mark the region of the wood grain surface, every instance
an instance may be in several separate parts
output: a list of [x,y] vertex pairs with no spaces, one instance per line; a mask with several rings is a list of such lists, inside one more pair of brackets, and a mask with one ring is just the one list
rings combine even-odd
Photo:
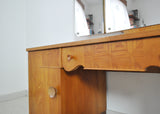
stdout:
[[[152,38],[135,40],[123,41],[118,42],[106,43],[90,45],[73,47],[65,48],[62,49],[62,62],[63,66],[66,71],[70,71],[74,70],[80,66],[83,66],[85,70],[86,69],[103,70],[107,70],[126,71],[146,71],[147,68],[151,66],[155,66],[160,67],[160,37],[154,38],[155,37]],[[68,62],[67,55],[71,55],[72,59]]]
[[[71,72],[69,73],[64,71],[64,69],[60,68],[59,65],[60,65],[57,60],[59,60],[60,56],[58,56],[58,50],[44,50],[46,51],[41,51],[29,52],[29,113],[32,114],[100,114],[103,112],[105,114],[106,108],[106,75],[105,71],[85,71],[82,69],[78,69],[77,71]],[[56,97],[54,98],[50,98],[49,93],[49,88],[51,87],[56,88],[57,92]],[[57,57],[59,58],[54,58]]]
[[106,72],[104,71],[91,71],[80,69],[77,70],[73,72],[67,72],[63,70],[61,75],[63,76],[61,80],[62,94],[62,114],[103,114],[101,113],[105,114],[106,108]]
[[[57,69],[45,68],[41,68],[41,66],[46,66],[51,67],[49,66],[58,67],[59,65],[60,64],[56,61],[61,57],[53,59],[57,53],[57,50],[50,50],[48,51],[44,51],[30,52],[29,55],[29,110],[30,114],[61,114],[61,98],[60,94],[61,90],[60,84],[61,78],[60,73],[60,69],[55,68]],[[50,98],[49,93],[48,95],[48,90],[51,86],[52,87],[56,88],[58,93],[57,94],[55,98]],[[50,54],[53,53],[55,54]],[[51,61],[48,61],[49,60]]]

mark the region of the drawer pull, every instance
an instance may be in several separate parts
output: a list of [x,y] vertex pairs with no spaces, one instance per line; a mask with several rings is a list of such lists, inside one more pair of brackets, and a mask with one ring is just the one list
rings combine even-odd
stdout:
[[48,92],[50,98],[55,98],[57,91],[54,87],[49,87]]
[[67,56],[67,60],[70,61],[73,57],[74,56],[68,55]]

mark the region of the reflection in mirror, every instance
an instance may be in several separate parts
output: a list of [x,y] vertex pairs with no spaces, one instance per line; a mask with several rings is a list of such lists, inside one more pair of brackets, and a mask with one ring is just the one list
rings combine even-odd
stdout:
[[[103,12],[103,0],[75,0],[75,34],[78,36],[91,35],[95,34],[99,34],[104,33]],[[85,21],[84,19],[85,17]]]
[[111,32],[123,30],[128,29],[132,28],[131,27],[128,14],[126,4],[127,6],[127,4],[126,0],[105,0],[105,25],[106,29],[105,27],[106,32]]
[[78,36],[83,36],[90,35],[107,33],[129,29],[143,27],[158,24],[160,23],[160,13],[157,12],[160,10],[159,4],[160,2],[159,0],[151,0],[153,1],[147,0],[75,0],[75,34]]

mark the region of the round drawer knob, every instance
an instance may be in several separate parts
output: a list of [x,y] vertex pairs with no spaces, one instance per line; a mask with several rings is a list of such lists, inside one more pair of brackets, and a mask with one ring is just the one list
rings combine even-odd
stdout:
[[48,92],[50,98],[55,98],[57,91],[54,87],[49,87]]
[[74,56],[68,55],[67,56],[67,60],[70,61],[73,57]]

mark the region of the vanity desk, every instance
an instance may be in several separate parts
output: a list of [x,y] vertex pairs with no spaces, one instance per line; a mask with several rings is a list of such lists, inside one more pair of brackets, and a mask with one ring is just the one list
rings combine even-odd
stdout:
[[160,73],[160,25],[155,25],[157,26],[153,26],[130,30],[124,31],[124,34],[120,35],[112,36],[107,37],[73,42],[53,45],[31,48],[27,48],[29,59],[29,110],[30,114],[106,114],[106,76],[106,71],[120,71],[149,72],[153,72]]

